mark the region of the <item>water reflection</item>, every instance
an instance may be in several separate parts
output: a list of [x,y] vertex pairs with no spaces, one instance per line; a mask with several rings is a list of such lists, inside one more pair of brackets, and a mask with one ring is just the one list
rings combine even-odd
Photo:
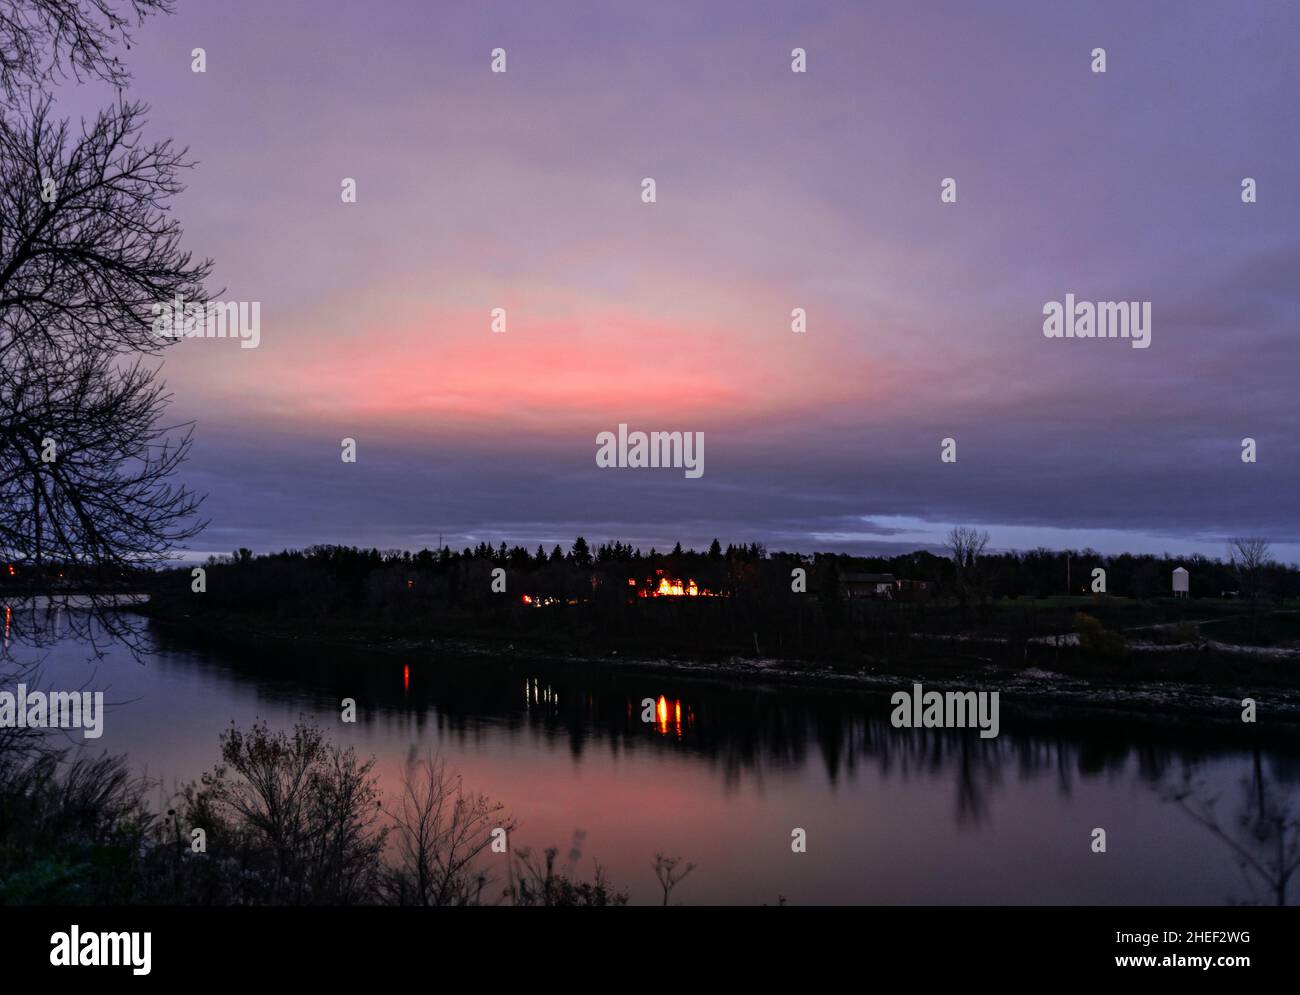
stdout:
[[1237,786],[1238,804],[1226,817],[1220,806],[1224,793],[1192,771],[1185,771],[1182,783],[1167,790],[1167,796],[1222,845],[1241,871],[1252,903],[1286,905],[1290,900],[1292,878],[1300,868],[1300,814],[1297,810],[1295,793],[1265,774],[1260,750],[1255,749],[1250,776],[1241,778]]
[[[107,660],[100,674],[129,705],[111,716],[99,748],[126,753],[145,774],[192,779],[212,765],[220,729],[261,717],[282,728],[306,713],[365,754],[376,756],[397,792],[405,756],[438,750],[472,787],[506,804],[520,824],[520,845],[552,846],[580,831],[620,884],[654,886],[649,859],[657,851],[679,854],[697,866],[685,901],[775,902],[780,894],[794,901],[1151,903],[1296,900],[1276,884],[1294,869],[1300,749],[1289,743],[1256,741],[1253,727],[1206,733],[1178,725],[1138,728],[1097,717],[1024,719],[1005,701],[1001,736],[987,741],[974,732],[892,728],[888,696],[709,679],[608,664],[543,663],[521,655],[504,659],[249,651],[245,646],[201,651],[162,636],[144,666],[117,666],[130,658]],[[47,677],[71,687],[86,674],[83,651],[53,655]],[[1111,851],[1099,859],[1088,847],[1092,826],[1107,826]],[[790,829],[808,828],[809,850],[790,863]],[[356,725],[339,725],[339,702],[348,697],[358,702]]]
[[[675,699],[670,703],[666,695],[660,694],[653,704],[654,725],[660,735],[667,736],[670,732],[675,733],[677,739],[683,739],[683,707],[681,699]],[[690,724],[694,722],[694,713],[688,710],[685,723]],[[645,699],[648,703],[652,699]]]
[[[895,729],[888,721],[887,697],[805,688],[770,688],[613,668],[482,658],[393,662],[390,657],[354,658],[276,653],[268,657],[244,652],[236,656],[205,655],[204,664],[236,681],[257,680],[263,695],[290,703],[307,698],[327,709],[344,696],[367,702],[361,722],[472,742],[487,728],[549,744],[565,742],[575,761],[589,751],[681,751],[718,767],[728,790],[773,771],[820,765],[832,790],[869,767],[885,777],[904,780],[952,777],[954,815],[960,822],[978,824],[988,817],[990,799],[1009,782],[1051,778],[1059,796],[1070,797],[1081,779],[1123,777],[1129,769],[1153,789],[1210,757],[1242,751],[1248,744],[1232,732],[1194,732],[1181,727],[1140,731],[1093,717],[1015,723],[995,739],[937,729]],[[1297,753],[1271,748],[1265,761],[1278,785],[1290,792],[1300,777]],[[195,665],[187,650],[183,666]]]

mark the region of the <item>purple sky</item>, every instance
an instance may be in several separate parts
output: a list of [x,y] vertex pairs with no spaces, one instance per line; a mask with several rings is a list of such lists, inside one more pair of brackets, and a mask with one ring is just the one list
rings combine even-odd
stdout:
[[[136,77],[131,94],[154,105],[149,135],[174,137],[200,161],[178,206],[190,249],[213,258],[224,299],[262,301],[261,348],[191,339],[167,352],[176,416],[199,421],[187,482],[210,495],[197,552],[343,542],[398,547],[495,541],[632,540],[646,545],[762,540],[774,549],[888,550],[930,544],[951,522],[988,527],[996,547],[1068,546],[1223,555],[1226,535],[1264,533],[1284,559],[1299,559],[1300,261],[1300,5],[1148,3],[478,3],[180,0],[178,15],[147,24],[126,57]],[[1065,297],[1152,301],[1153,344],[1044,338],[1042,306]],[[623,423],[645,430],[704,431],[706,472],[597,469],[595,435]],[[93,90],[63,98],[68,114],[94,106]],[[958,204],[939,203],[942,178],[958,180]],[[508,309],[507,334],[489,332],[491,308]],[[358,439],[358,463],[339,461],[342,437]],[[940,439],[957,439],[958,463],[940,463]],[[508,73],[489,72],[492,48],[507,49]],[[358,180],[358,203],[340,203],[342,178]],[[807,309],[808,333],[790,332],[791,308]],[[1258,440],[1259,463],[1240,462],[1244,436]],[[808,73],[789,71],[794,46],[808,50]],[[1259,203],[1241,203],[1240,182],[1256,178]],[[644,176],[656,178],[658,203],[640,203]],[[193,47],[206,48],[207,73],[190,72]],[[1107,49],[1107,73],[1089,70],[1095,46]]]

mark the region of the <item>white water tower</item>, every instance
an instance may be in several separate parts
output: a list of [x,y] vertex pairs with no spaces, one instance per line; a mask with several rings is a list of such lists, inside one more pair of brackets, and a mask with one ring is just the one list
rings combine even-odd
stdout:
[[1189,590],[1189,574],[1187,570],[1181,566],[1174,569],[1172,576],[1172,589],[1175,597],[1187,597]]

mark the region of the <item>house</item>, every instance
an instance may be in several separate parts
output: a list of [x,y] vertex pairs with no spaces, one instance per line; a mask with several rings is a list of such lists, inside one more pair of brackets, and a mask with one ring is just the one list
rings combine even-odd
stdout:
[[840,588],[841,596],[852,598],[872,597],[879,598],[893,598],[896,582],[894,574],[860,573],[845,573],[840,575]]
[[930,595],[929,582],[898,578],[895,583],[894,599],[903,601],[914,602],[927,601]]

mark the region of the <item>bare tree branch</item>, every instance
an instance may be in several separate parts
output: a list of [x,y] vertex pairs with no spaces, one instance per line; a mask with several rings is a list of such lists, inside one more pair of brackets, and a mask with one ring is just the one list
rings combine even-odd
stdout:
[[13,105],[34,89],[44,89],[57,80],[69,76],[79,81],[93,77],[123,88],[130,76],[113,51],[119,45],[130,48],[132,30],[152,14],[173,12],[173,0],[0,0],[0,104]]

